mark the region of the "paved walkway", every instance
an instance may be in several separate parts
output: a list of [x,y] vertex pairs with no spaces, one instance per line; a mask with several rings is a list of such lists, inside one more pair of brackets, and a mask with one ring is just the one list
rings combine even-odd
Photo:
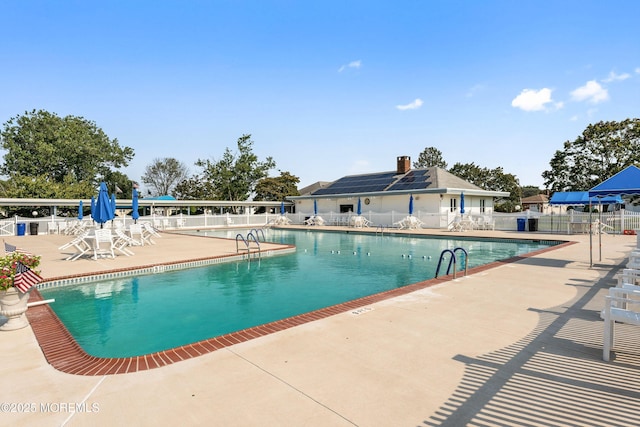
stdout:
[[[0,425],[66,425],[71,426],[154,425],[385,426],[542,425],[640,426],[640,329],[619,324],[612,362],[602,362],[602,322],[599,317],[606,288],[614,284],[613,276],[637,242],[635,236],[602,236],[602,261],[596,236],[592,268],[589,264],[589,240],[587,235],[568,236],[478,231],[483,236],[567,239],[578,243],[373,304],[362,310],[341,313],[160,368],[120,375],[86,376],[65,374],[48,365],[30,328],[0,334],[0,380],[3,391]],[[157,245],[137,249],[135,257],[112,260],[63,262],[57,249],[66,236],[26,236],[6,240],[43,255],[43,276],[58,277],[119,268],[127,263],[151,264],[232,252],[227,243],[197,237],[165,236]]]

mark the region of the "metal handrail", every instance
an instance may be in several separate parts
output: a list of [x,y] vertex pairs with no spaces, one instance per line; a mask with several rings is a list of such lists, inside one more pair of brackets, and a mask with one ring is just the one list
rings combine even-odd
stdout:
[[438,276],[441,264],[444,258],[445,253],[449,253],[451,254],[451,258],[449,260],[449,264],[447,268],[447,274],[449,274],[452,263],[453,263],[453,275],[455,280],[456,274],[456,259],[455,254],[452,250],[448,249],[446,249],[441,252],[437,267],[436,269],[435,278],[439,277]]
[[465,255],[464,260],[465,260],[464,267],[464,273],[465,277],[467,275],[468,263],[468,253],[464,248],[460,247],[456,247],[453,251],[454,255],[457,251],[462,251],[464,254]]

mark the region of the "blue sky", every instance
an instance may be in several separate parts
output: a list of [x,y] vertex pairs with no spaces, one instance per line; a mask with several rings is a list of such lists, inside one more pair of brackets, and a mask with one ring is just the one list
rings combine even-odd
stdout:
[[568,140],[573,141],[590,123],[638,117],[640,90],[640,1],[623,1],[505,1],[270,1],[56,1],[4,0],[0,2],[2,58],[0,69],[0,123],[32,109],[43,109],[61,115],[76,115],[93,121],[111,137],[135,150],[135,158],[124,172],[137,181],[154,158],[175,157],[197,173],[196,159],[217,159],[244,134],[251,134],[255,153],[262,159],[272,155],[279,169],[299,176],[303,187],[319,180],[332,181],[345,175],[394,170],[397,156],[409,155],[414,161],[426,147],[438,147],[450,167],[457,162],[502,169],[517,176],[522,185],[539,185],[553,155]]

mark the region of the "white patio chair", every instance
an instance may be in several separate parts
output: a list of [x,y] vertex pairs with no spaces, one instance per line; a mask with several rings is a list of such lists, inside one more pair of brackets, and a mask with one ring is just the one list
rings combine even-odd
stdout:
[[615,342],[615,322],[631,324],[636,326],[640,326],[640,287],[632,285],[626,285],[621,288],[615,287],[610,289],[605,301],[605,306],[602,315],[604,322],[603,345],[603,361],[610,361],[610,354]]
[[143,234],[142,225],[140,224],[131,224],[129,227],[129,232],[130,238],[134,240],[140,244],[140,245],[144,246],[145,240]]
[[106,229],[96,229],[94,233],[94,243],[93,247],[94,259],[98,260],[98,256],[111,256],[111,258],[115,258],[114,247],[114,242],[112,233],[110,229]]
[[50,221],[52,222],[48,222],[47,226],[47,230],[48,234],[58,234],[59,230],[57,223],[54,221]]

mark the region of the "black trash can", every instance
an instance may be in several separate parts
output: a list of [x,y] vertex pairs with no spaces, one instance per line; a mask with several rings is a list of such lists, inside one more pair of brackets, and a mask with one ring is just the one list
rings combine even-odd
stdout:
[[527,218],[517,218],[517,231],[525,231],[526,219]]
[[538,219],[536,218],[529,218],[528,221],[528,228],[530,232],[536,232],[538,229]]
[[38,235],[38,231],[39,223],[35,222],[30,222],[29,225],[30,235]]

